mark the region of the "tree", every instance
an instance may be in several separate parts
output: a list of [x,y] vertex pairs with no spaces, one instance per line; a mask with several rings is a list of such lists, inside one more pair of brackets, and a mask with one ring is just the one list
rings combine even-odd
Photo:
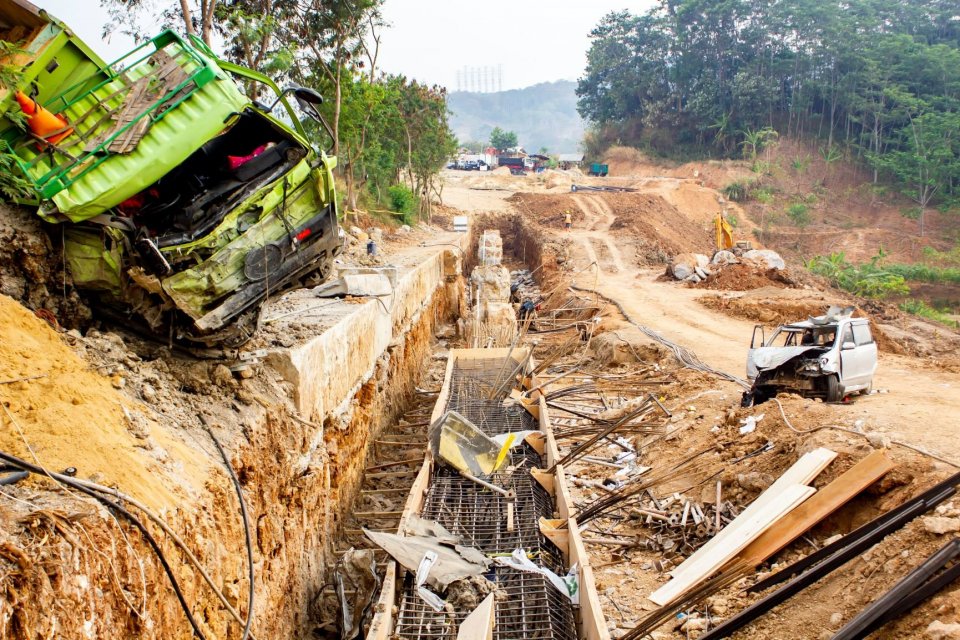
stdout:
[[[591,32],[586,71],[577,83],[578,111],[590,124],[590,149],[602,152],[604,144],[624,144],[649,147],[654,152],[677,155],[693,153],[731,155],[741,146],[748,157],[759,152],[752,135],[767,128],[785,136],[803,139],[822,149],[827,168],[840,157],[864,160],[875,169],[875,181],[882,173],[932,205],[960,197],[960,170],[952,160],[930,167],[930,173],[944,173],[939,187],[917,188],[919,177],[904,182],[906,156],[923,166],[925,156],[947,155],[948,138],[941,140],[940,150],[928,155],[924,131],[936,129],[960,111],[960,30],[955,3],[948,0],[912,0],[894,3],[877,0],[760,2],[744,0],[660,0],[641,16],[625,11],[607,14]],[[923,112],[909,109],[907,98],[925,104]],[[907,171],[918,177],[919,165]]]
[[516,133],[512,131],[505,131],[498,127],[494,127],[490,134],[490,145],[499,151],[503,151],[510,148],[514,148],[518,146],[518,141]]
[[[215,43],[214,34],[220,37],[226,59],[269,74],[277,79],[287,76],[298,83],[325,88],[324,93],[333,104],[329,119],[334,135],[333,153],[339,152],[341,83],[346,75],[368,67],[370,78],[374,77],[379,45],[379,30],[384,25],[380,9],[384,0],[155,0],[99,0],[110,12],[112,23],[104,28],[105,35],[118,28],[140,40],[152,35],[143,32],[139,24],[160,25],[200,36],[210,47]],[[261,88],[251,83],[247,87],[248,94],[253,98]]]

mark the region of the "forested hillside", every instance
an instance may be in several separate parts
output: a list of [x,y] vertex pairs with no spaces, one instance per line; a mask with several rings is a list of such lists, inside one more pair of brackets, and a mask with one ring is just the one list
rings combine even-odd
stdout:
[[451,112],[450,125],[462,143],[488,141],[491,130],[495,127],[516,132],[520,144],[533,153],[545,147],[552,153],[572,153],[578,151],[584,130],[584,124],[577,112],[576,83],[569,80],[537,84],[523,89],[484,94],[480,93],[456,92],[449,94],[448,103]]
[[871,167],[874,179],[892,183],[922,211],[922,207],[956,203],[960,192],[960,5],[954,0],[851,0],[844,2],[801,0],[765,3],[742,0],[663,0],[646,14],[611,13],[592,31],[587,70],[577,87],[579,113],[597,128],[590,140],[593,152],[617,139],[667,155],[753,156],[766,140],[788,136],[812,142],[827,163],[845,158]]

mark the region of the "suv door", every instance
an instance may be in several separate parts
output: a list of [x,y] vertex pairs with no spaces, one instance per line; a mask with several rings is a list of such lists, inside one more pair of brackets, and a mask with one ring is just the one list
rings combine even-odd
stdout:
[[865,387],[869,385],[875,372],[877,360],[877,348],[871,334],[867,322],[861,323],[848,323],[843,330],[840,344],[841,376],[841,385],[846,389],[853,387]]

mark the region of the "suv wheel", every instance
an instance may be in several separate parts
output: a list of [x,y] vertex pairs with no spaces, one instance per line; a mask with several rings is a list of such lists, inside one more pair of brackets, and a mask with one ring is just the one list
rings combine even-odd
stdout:
[[841,400],[841,394],[839,384],[838,376],[834,375],[830,375],[825,378],[826,402],[837,402]]

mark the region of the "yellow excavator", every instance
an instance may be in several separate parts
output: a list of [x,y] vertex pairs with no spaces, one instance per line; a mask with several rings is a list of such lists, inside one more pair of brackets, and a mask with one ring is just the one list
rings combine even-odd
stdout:
[[733,227],[725,217],[723,210],[717,213],[714,223],[716,235],[716,251],[724,250],[731,251],[738,256],[745,252],[752,250],[752,244],[746,240],[736,241],[734,238]]

